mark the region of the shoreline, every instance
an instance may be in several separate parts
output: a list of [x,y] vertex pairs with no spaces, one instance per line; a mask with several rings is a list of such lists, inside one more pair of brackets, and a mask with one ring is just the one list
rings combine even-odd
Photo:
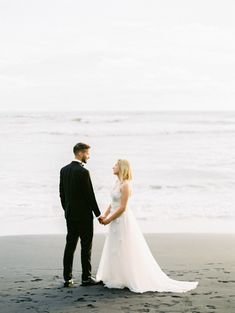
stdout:
[[[235,230],[234,226],[235,222],[235,218],[226,219],[210,218],[193,218],[189,219],[185,218],[177,219],[162,218],[158,220],[147,220],[138,218],[137,221],[142,233],[167,234],[231,234],[235,234]],[[52,235],[62,235],[66,233],[66,223],[64,217],[60,217],[53,220],[44,218],[33,220],[32,219],[26,220],[8,219],[0,221],[0,237],[5,236]],[[94,219],[94,234],[104,234],[107,232],[107,228],[102,226]],[[11,228],[9,232],[9,225],[11,225]]]

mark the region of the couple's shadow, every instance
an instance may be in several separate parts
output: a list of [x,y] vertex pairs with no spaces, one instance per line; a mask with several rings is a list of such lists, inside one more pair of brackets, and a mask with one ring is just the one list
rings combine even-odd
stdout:
[[[43,282],[38,282],[37,286],[29,286],[27,282],[25,286],[22,280],[21,287],[22,289],[11,293],[10,302],[11,312],[32,312],[49,313],[58,312],[62,313],[77,312],[91,312],[94,310],[100,312],[104,312],[103,309],[114,305],[120,305],[120,301],[127,300],[134,296],[127,288],[123,289],[109,289],[101,285],[85,287],[75,283],[73,286],[65,289],[62,282],[56,285],[55,283],[51,284],[43,279]],[[82,309],[80,310],[76,311],[76,309]]]
[[80,283],[75,281],[74,285],[68,288],[64,288],[62,280],[58,276],[54,276],[51,281],[48,276],[36,281],[35,279],[31,280],[31,285],[26,281],[21,283],[21,290],[12,295],[11,300],[11,313],[18,312],[22,312],[59,313],[92,312],[106,312],[108,313],[121,311],[125,313],[134,312],[149,312],[150,309],[154,309],[158,311],[162,306],[172,306],[177,303],[183,305],[189,302],[188,296],[184,295],[176,295],[167,292],[155,293],[150,292],[140,293],[131,292],[128,288],[121,289],[111,288],[113,289],[108,288],[103,285],[87,286],[80,286]]
[[[34,290],[35,295],[38,299],[42,298],[44,303],[45,310],[41,312],[74,312],[74,309],[79,308],[84,312],[103,312],[107,311],[108,313],[108,308],[118,309],[123,303],[127,303],[132,299],[136,299],[141,297],[146,298],[146,295],[152,293],[148,293],[140,294],[131,292],[128,288],[119,289],[113,288],[112,289],[108,288],[103,285],[89,286],[81,286],[75,282],[73,286],[68,288],[64,288],[62,284],[58,286],[49,286],[42,289]],[[43,308],[42,301],[40,307]]]

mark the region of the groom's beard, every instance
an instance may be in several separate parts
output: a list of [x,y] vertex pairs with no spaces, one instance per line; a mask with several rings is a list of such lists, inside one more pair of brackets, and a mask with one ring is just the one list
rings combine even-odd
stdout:
[[81,161],[84,163],[87,163],[87,159],[84,157],[84,159],[83,157]]

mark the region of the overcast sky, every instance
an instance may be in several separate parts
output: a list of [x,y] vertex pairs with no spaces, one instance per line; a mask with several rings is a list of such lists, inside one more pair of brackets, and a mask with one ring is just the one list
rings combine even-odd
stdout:
[[0,0],[0,110],[83,110],[104,109],[139,110],[235,110],[235,1],[199,0],[195,1],[159,0],[117,0],[82,0]]

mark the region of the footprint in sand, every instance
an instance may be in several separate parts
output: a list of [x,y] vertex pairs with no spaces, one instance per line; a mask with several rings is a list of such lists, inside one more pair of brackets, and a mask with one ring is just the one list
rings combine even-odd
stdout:
[[32,302],[32,299],[28,297],[24,297],[26,298],[21,298],[16,300],[16,303],[27,302]]
[[76,300],[75,301],[75,302],[80,301],[87,301],[82,297],[81,297]]
[[205,277],[208,279],[217,279],[217,277]]
[[57,296],[55,295],[47,295],[44,297],[49,298],[57,298]]
[[94,308],[95,308],[97,307],[91,304],[88,304],[87,307]]
[[162,305],[171,306],[171,304],[167,303],[161,303]]
[[171,297],[176,298],[180,298],[182,297],[177,295],[173,295]]
[[63,297],[63,299],[72,298],[72,295],[67,295]]
[[180,303],[179,301],[173,300],[172,299],[173,304],[171,305],[174,305]]
[[212,296],[214,297],[210,297],[210,299],[219,298],[223,298],[223,296]]
[[43,280],[41,279],[36,277],[32,280],[30,281],[32,282],[38,282]]

